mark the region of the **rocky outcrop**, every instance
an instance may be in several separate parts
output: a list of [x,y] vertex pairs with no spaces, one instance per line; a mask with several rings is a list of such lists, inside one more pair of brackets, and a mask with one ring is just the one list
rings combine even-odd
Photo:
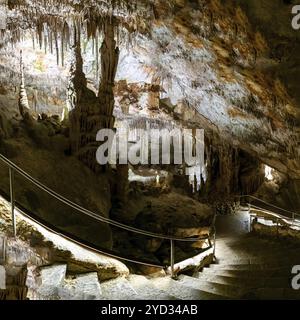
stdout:
[[[198,203],[190,198],[171,193],[166,195],[162,195],[158,198],[152,200],[148,207],[144,208],[135,218],[135,223],[136,227],[156,233],[182,238],[197,237],[203,237],[209,235],[211,223],[212,223],[214,214],[212,209],[206,205]],[[146,252],[155,253],[161,248],[163,241],[160,239],[144,237],[140,236],[136,244]],[[203,241],[191,243],[175,243],[179,246],[194,248],[202,248]]]

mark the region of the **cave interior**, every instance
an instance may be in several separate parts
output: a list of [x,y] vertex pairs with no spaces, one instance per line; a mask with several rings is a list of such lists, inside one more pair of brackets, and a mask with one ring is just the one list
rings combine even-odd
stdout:
[[[227,228],[226,217],[234,217],[250,195],[253,205],[272,204],[275,212],[288,216],[288,212],[300,212],[300,83],[299,32],[292,29],[290,12],[295,1],[267,0],[258,1],[222,0],[77,0],[5,0],[0,2],[1,11],[0,20],[0,154],[23,170],[34,179],[68,201],[63,202],[19,173],[14,171],[14,198],[17,206],[37,219],[76,240],[118,256],[164,266],[171,264],[170,250],[175,251],[175,264],[205,251],[210,242],[209,236],[217,221],[217,232]],[[97,153],[109,140],[98,138],[98,132],[105,129],[125,134],[126,148],[130,148],[134,161],[120,162],[120,153],[115,163],[100,164]],[[170,148],[153,162],[148,133],[160,132],[156,147],[160,150],[169,132],[191,132],[187,140],[170,136]],[[6,201],[10,201],[11,187],[7,164],[0,159],[0,193]],[[126,265],[132,273],[150,274],[158,269],[126,261]],[[39,241],[17,220],[17,233],[33,242]],[[197,242],[176,242],[172,248],[168,237],[198,238]],[[186,158],[188,153],[197,159],[192,164],[176,160]],[[157,239],[149,234],[138,234],[136,229],[167,237]],[[0,232],[11,233],[11,227],[3,223]],[[199,143],[202,154],[197,160]]]

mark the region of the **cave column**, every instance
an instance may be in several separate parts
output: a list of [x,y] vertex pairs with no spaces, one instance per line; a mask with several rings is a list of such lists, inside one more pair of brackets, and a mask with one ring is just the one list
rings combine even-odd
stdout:
[[95,172],[99,170],[99,166],[96,160],[96,152],[99,145],[96,141],[96,136],[98,131],[103,128],[101,125],[102,118],[98,102],[98,98],[94,92],[87,87],[87,80],[83,70],[83,61],[81,52],[80,35],[80,25],[74,27],[74,55],[72,63],[70,79],[67,92],[68,100],[68,109],[70,109],[69,115],[71,148],[72,154],[76,155],[80,161],[86,164],[89,168]]
[[[119,58],[119,49],[117,46],[115,39],[115,26],[110,18],[107,18],[104,23],[104,39],[100,50],[101,58],[101,76],[99,88],[98,98],[100,106],[100,111],[102,119],[101,127],[113,129],[115,120],[113,115],[114,105],[114,89],[115,79]],[[120,207],[123,207],[127,202],[129,185],[128,178],[128,164],[117,164],[116,199]]]
[[114,119],[113,115],[114,103],[114,91],[113,93],[115,79],[119,58],[119,49],[116,44],[114,37],[114,25],[111,20],[112,19],[107,18],[104,23],[104,39],[100,50],[101,56],[101,78],[99,88],[98,98],[100,106],[100,110],[102,115],[102,119],[101,128],[114,128]]

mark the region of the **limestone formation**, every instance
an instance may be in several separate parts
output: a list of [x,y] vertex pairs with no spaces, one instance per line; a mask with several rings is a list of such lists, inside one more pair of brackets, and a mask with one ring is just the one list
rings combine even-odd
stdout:
[[22,50],[20,53],[20,69],[21,79],[19,97],[19,109],[20,113],[24,120],[30,120],[30,108],[29,104],[26,90],[25,85],[24,66],[23,61]]
[[115,78],[118,64],[119,56],[119,49],[116,45],[114,29],[115,25],[107,18],[104,23],[104,39],[101,48],[101,77],[98,95],[99,105],[101,112],[102,117],[101,128],[113,128],[114,124],[113,110],[114,108],[114,95],[113,91]]
[[84,73],[83,72],[83,64],[81,52],[80,36],[79,34],[74,47],[74,56],[71,71],[71,76],[68,89],[68,97],[71,108],[69,115],[70,127],[70,136],[72,153],[75,155],[93,171],[97,171],[96,156],[96,150],[98,146],[96,142],[96,134],[101,127],[100,125],[101,117],[99,108],[97,102],[97,98],[94,92],[87,88],[87,81]]
[[[62,199],[25,179],[27,175],[14,175],[16,204],[38,220],[51,226],[57,232],[100,251],[135,260],[146,261],[157,266],[137,267],[129,261],[130,269],[148,273],[160,270],[160,276],[169,271],[159,267],[171,264],[170,239],[146,236],[132,229],[137,228],[162,235],[188,238],[201,237],[194,242],[175,241],[174,251],[176,263],[185,259],[183,270],[198,263],[199,269],[213,261],[212,236],[216,219],[221,223],[230,221],[229,232],[249,228],[249,214],[240,198],[246,194],[255,195],[278,205],[298,210],[300,202],[300,116],[297,72],[300,68],[298,36],[291,30],[289,20],[292,1],[249,0],[249,6],[238,0],[28,0],[8,1],[6,28],[0,30],[0,153],[67,200]],[[136,298],[142,290],[131,277],[99,283],[120,276],[128,276],[129,270],[124,264],[92,252],[82,252],[79,246],[17,215],[18,239],[9,239],[6,254],[0,257],[10,271],[6,272],[8,288],[0,291],[0,299],[75,299]],[[136,164],[98,165],[95,153],[102,142],[95,140],[100,129],[132,128],[129,145],[137,141],[140,130],[163,129],[191,129],[194,138],[196,129],[205,129],[204,164],[195,168],[186,164]],[[191,298],[242,297],[260,292],[241,289],[229,269],[223,274],[206,279],[182,277],[176,284],[172,279],[156,280],[168,297]],[[289,227],[282,218],[282,226],[253,224],[255,235],[243,240],[248,249],[258,235],[266,233],[273,237],[299,238],[299,232]],[[234,246],[241,242],[229,238],[221,242],[219,270],[233,265],[232,261],[223,261],[222,248],[231,260],[236,254]],[[11,216],[9,206],[0,199],[0,230],[9,236],[11,232]],[[6,165],[0,166],[0,194],[8,195],[10,183]],[[147,288],[145,297],[166,296],[143,278],[138,278]],[[238,265],[251,271],[255,252]],[[147,151],[148,144],[141,143],[140,158],[151,160]],[[195,154],[195,143],[191,140],[185,153]],[[162,141],[155,141],[156,150],[162,146]],[[169,149],[174,150],[177,143],[173,140]],[[274,8],[283,8],[282,13],[274,12]],[[205,250],[207,258],[198,257]],[[251,283],[247,276],[241,283]],[[281,21],[269,18],[272,13]],[[265,173],[266,164],[270,167],[269,173]],[[188,177],[187,170],[195,170]]]

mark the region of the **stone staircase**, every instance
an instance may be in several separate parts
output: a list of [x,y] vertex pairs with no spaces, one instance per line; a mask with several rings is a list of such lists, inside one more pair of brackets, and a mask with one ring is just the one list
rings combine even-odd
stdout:
[[255,299],[300,299],[300,292],[291,288],[292,273],[291,275],[292,266],[300,264],[300,244],[296,242],[288,242],[273,238],[263,238],[253,233],[248,234],[247,215],[236,215],[232,217],[220,217],[217,222],[217,231],[219,229],[216,250],[216,262],[192,274],[180,274],[176,280],[166,276],[149,277],[133,274],[121,276],[107,281],[100,281],[98,272],[77,273],[68,267],[67,263],[45,265],[40,260],[33,264],[39,268],[25,264],[29,260],[27,251],[20,250],[16,242],[15,247],[5,246],[5,238],[0,238],[2,263],[6,259],[6,264],[15,265],[6,270],[6,290],[0,290],[0,299],[22,299],[59,300],[199,300]]
[[217,255],[218,259],[217,263],[205,268],[202,272],[195,273],[193,278],[183,275],[179,276],[179,281],[194,288],[201,288],[201,290],[222,296],[231,299],[300,299],[300,292],[292,289],[291,284],[292,275],[291,272],[293,265],[299,264],[300,258],[300,246],[293,244],[280,243],[276,241],[261,239],[253,235],[247,235],[239,238],[219,239],[218,244]]
[[56,265],[42,268],[39,276],[41,284],[37,288],[34,299],[65,299],[69,300],[78,299],[123,300],[172,300],[176,299],[189,300],[264,299],[300,299],[300,291],[291,289],[292,266],[300,263],[300,245],[283,243],[275,240],[266,240],[251,234],[247,234],[236,237],[219,239],[217,250],[218,261],[191,276],[181,274],[176,281],[167,276],[163,277],[148,277],[134,274],[99,283],[96,272],[82,275],[68,275],[66,264]]

